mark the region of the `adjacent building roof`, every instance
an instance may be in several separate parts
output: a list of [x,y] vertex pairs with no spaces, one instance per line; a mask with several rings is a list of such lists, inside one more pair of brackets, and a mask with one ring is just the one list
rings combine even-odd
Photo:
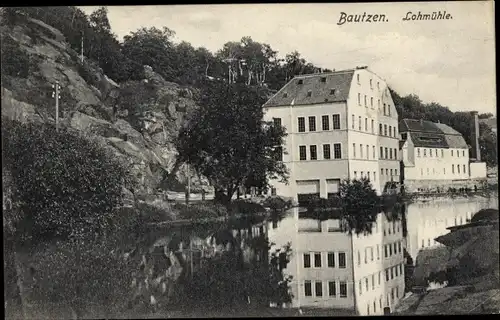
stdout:
[[468,149],[468,146],[460,133],[446,124],[430,122],[426,120],[404,119],[399,122],[399,129],[400,133],[409,133],[415,146],[415,147],[434,148],[445,148]]
[[342,102],[347,100],[352,80],[355,70],[346,70],[329,73],[321,73],[317,74],[296,76],[291,80],[280,90],[264,104],[264,107],[285,106],[293,104],[300,105],[315,104],[329,102]]

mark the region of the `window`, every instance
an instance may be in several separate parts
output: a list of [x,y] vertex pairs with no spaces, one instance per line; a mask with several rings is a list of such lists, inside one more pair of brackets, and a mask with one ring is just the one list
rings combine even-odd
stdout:
[[298,132],[305,132],[305,118],[303,117],[299,117],[298,120]]
[[383,107],[383,115],[386,115],[386,105],[384,102]]
[[462,154],[462,156],[465,157],[465,151],[463,149]]
[[310,254],[306,253],[303,255],[304,261],[304,268],[310,268],[311,266],[311,258]]
[[361,125],[362,127],[361,116],[358,116],[358,129],[360,132],[362,128]]
[[373,104],[373,97],[371,97],[370,100],[371,107],[372,109],[374,105]]
[[[357,260],[359,266],[361,263],[361,255],[359,249],[357,252]],[[359,238],[359,235],[358,236]]]
[[275,152],[276,160],[279,161],[283,161],[283,148],[280,146],[275,148]]
[[361,279],[358,283],[359,291],[360,296],[362,293],[362,282]]
[[444,157],[444,151],[442,148],[441,153],[441,157]]
[[397,150],[398,149],[394,148],[394,159],[397,160],[398,160],[398,155]]
[[380,147],[379,157],[382,158],[383,158],[383,147]]
[[299,146],[299,159],[302,160],[306,160],[306,146]]
[[307,93],[307,97],[311,97],[312,95],[312,91],[308,91]]
[[366,145],[366,156],[368,160],[369,158],[369,145]]
[[373,302],[374,313],[376,313],[376,301]]
[[353,157],[356,158],[356,145],[357,144],[353,143]]
[[346,254],[343,252],[339,252],[339,268],[346,268]]
[[384,124],[384,136],[387,136],[387,126],[388,125]]
[[331,89],[330,91],[330,95],[335,95],[336,91],[335,89]]
[[380,271],[379,270],[378,277],[378,285],[382,284],[381,283],[381,276],[382,272]]
[[386,276],[386,281],[389,281],[390,280],[389,275],[389,269],[387,269],[385,270]]
[[430,149],[429,152],[429,156],[432,157],[433,156],[433,152],[432,151],[434,150]]
[[324,144],[323,147],[323,157],[326,161],[327,160],[331,158],[331,154],[330,145],[328,144]]
[[[389,249],[389,256],[392,256],[393,252],[392,251],[392,245],[390,244],[388,245]],[[389,234],[391,234],[391,230],[389,227],[388,232],[389,230]]]
[[451,155],[453,158],[454,153],[452,149],[451,151]]
[[341,128],[340,125],[340,115],[338,114],[334,114],[333,117],[333,129],[335,130],[339,130]]
[[377,82],[377,87],[380,91],[380,84],[381,83]]
[[321,77],[321,82],[325,83],[326,81],[326,77]]
[[373,89],[373,81],[374,80],[370,79],[370,88]]
[[[390,175],[392,177],[393,176],[393,169],[390,169]],[[391,152],[391,156],[392,156],[392,152]],[[392,150],[391,150],[392,151]]]
[[392,126],[389,126],[389,136],[393,137],[392,136]]
[[368,263],[368,259],[367,248],[365,248],[364,253],[364,261],[366,265]]
[[[375,146],[372,146],[372,151],[373,159],[376,159],[376,150]],[[374,175],[375,177],[375,174]]]
[[287,98],[287,96],[288,96],[286,92],[283,94],[284,99],[285,98]]
[[393,269],[395,269],[391,267],[390,270],[390,278],[391,280],[394,279],[394,273]]
[[317,160],[317,149],[316,145],[311,145],[310,148],[310,160]]
[[369,119],[365,118],[365,130],[367,133],[368,129],[368,120]]
[[356,128],[355,127],[355,115],[352,115],[352,129]]
[[426,157],[426,150],[424,147],[423,152],[423,156]]
[[465,175],[466,171],[466,165],[463,165],[463,172]]
[[[360,176],[362,179],[364,176],[364,171],[361,171]],[[358,237],[359,239],[359,234],[357,235]]]
[[374,121],[372,118],[371,123],[371,131],[373,135],[375,130],[374,125]]
[[312,286],[311,281],[307,280],[306,280],[304,284],[304,292],[306,297],[311,297],[312,295]]
[[360,157],[363,158],[363,146],[364,145],[360,144]]
[[375,288],[375,274],[372,274],[372,290],[376,289]]
[[374,252],[373,247],[370,247],[370,255],[371,261],[374,261]]
[[309,131],[314,131],[312,132],[316,131],[316,117],[314,116],[310,116],[309,119]]
[[390,159],[393,159],[393,149],[392,148],[389,150],[390,154]]
[[347,297],[347,283],[345,282],[340,282],[340,297]]
[[461,166],[457,165],[457,171],[459,175],[460,173],[460,167]]
[[387,167],[385,170],[385,174],[388,175],[389,175]]
[[381,172],[381,177],[384,173],[384,169],[382,167]]
[[323,115],[322,118],[322,130],[327,131],[329,130],[329,116],[327,115]]
[[395,269],[394,273],[395,271],[395,277],[397,278],[398,277],[398,273],[399,269],[397,265],[394,269]]
[[385,159],[388,159],[388,149],[389,148],[385,147]]
[[379,135],[382,135],[383,129],[382,130],[383,127],[381,123],[379,125]]
[[321,297],[322,295],[322,282],[318,281],[316,281],[315,284],[315,293],[316,297]]
[[361,75],[357,74],[357,83],[360,84],[360,76]]
[[321,253],[315,253],[314,256],[314,267],[319,268],[321,268]]
[[342,158],[341,149],[341,144],[339,143],[335,143],[334,146],[334,158],[336,159],[340,159]]
[[387,258],[388,256],[388,250],[387,245],[384,245],[384,257]]
[[273,118],[274,125],[277,127],[281,127],[282,121],[281,123],[281,118]]
[[303,80],[301,79],[299,79],[298,82],[299,86],[301,84],[303,84]]
[[354,179],[357,179],[357,171],[354,171]]
[[376,253],[377,251],[377,260],[381,259],[380,258],[380,247],[378,243],[377,245],[376,249],[377,247]]
[[458,149],[457,152],[457,157],[460,157],[460,153]]
[[329,281],[328,284],[329,292],[329,296],[336,296],[336,285],[335,281]]
[[420,148],[417,148],[417,157],[420,157]]
[[369,291],[369,280],[367,276],[365,279],[365,285],[366,291]]
[[456,173],[453,171],[455,171],[455,167],[452,163],[452,174]]
[[333,267],[331,268],[335,267],[335,261],[334,254],[333,252],[329,252],[327,256],[327,258],[328,262],[327,260],[328,267]]
[[359,107],[361,104],[361,95],[362,94],[358,93],[358,103]]
[[364,104],[366,108],[367,106],[367,97],[368,96],[364,95]]
[[370,173],[371,172],[367,171],[367,179],[370,180]]

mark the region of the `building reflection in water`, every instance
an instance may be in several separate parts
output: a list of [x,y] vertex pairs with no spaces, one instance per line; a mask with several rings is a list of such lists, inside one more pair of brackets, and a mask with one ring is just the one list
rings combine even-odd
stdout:
[[302,217],[299,208],[292,208],[282,220],[269,222],[268,231],[269,240],[280,247],[290,241],[293,253],[285,272],[293,277],[291,288],[293,295],[292,307],[317,307],[354,310],[360,315],[382,315],[385,307],[394,308],[404,294],[403,230],[401,221],[389,222],[384,214],[379,214],[370,234],[350,235],[344,229],[340,220],[332,219],[323,221]]
[[425,249],[441,246],[434,239],[449,232],[448,227],[466,224],[469,219],[477,212],[482,209],[491,208],[498,209],[498,197],[472,197],[474,198],[436,199],[424,202],[420,202],[412,203],[407,206],[406,217],[408,233],[405,240],[407,250],[415,263],[419,251]]

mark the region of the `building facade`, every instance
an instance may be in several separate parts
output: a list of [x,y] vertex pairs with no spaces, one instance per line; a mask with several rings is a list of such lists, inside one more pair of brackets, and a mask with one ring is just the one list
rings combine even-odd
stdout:
[[314,194],[325,198],[337,192],[341,179],[369,178],[378,193],[382,193],[388,181],[399,181],[398,116],[386,82],[374,73],[364,67],[355,69],[328,73],[296,76],[264,104],[265,120],[280,124],[286,128],[288,135],[285,142],[282,159],[290,171],[289,183],[285,184],[274,180],[271,185],[278,195],[290,197],[297,199]]
[[291,290],[293,295],[292,307],[304,308],[306,307],[329,308],[341,310],[353,310],[359,315],[382,315],[385,307],[393,309],[404,295],[404,277],[403,238],[401,221],[389,222],[384,214],[379,214],[371,234],[350,235],[341,228],[341,221],[334,219],[323,221],[299,217],[299,209],[294,207],[292,215],[267,228],[269,239],[279,247],[291,241],[293,253],[285,273],[292,276]]
[[401,137],[402,173],[402,177],[406,191],[434,191],[439,188],[444,191],[458,182],[462,182],[467,183],[470,177],[470,170],[469,147],[460,133],[447,125],[423,120],[403,119],[400,123],[399,128]]

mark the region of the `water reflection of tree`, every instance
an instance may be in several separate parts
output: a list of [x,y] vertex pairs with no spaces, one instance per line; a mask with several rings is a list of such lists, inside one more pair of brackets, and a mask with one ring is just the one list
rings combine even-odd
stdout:
[[[206,258],[201,269],[194,273],[192,278],[186,281],[183,292],[179,297],[179,303],[187,308],[220,309],[248,306],[267,306],[271,303],[281,304],[290,303],[292,298],[289,289],[290,278],[284,275],[283,271],[290,260],[291,248],[290,244],[275,250],[270,254],[272,245],[264,234],[250,239],[241,239],[241,237],[227,237],[231,234],[224,232],[224,239],[219,239],[224,247],[230,242],[229,249],[216,257]],[[244,259],[243,251],[244,247],[250,248],[254,255],[250,260]],[[242,247],[242,240],[245,244]]]

